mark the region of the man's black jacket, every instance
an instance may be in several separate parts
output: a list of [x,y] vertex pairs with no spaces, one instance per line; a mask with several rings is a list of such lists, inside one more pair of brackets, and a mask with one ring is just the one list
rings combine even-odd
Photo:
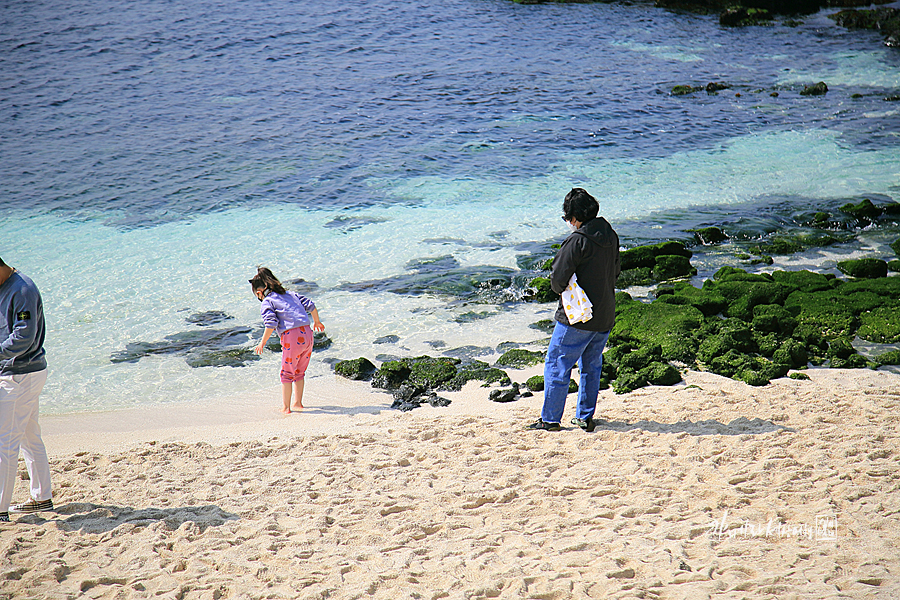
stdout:
[[[573,273],[577,275],[577,283],[586,293],[592,304],[592,319],[586,322],[580,322],[572,325],[579,329],[604,332],[609,330],[613,327],[615,316],[615,284],[620,272],[619,245],[619,237],[608,222],[602,217],[598,217],[584,224],[563,242],[553,262],[551,277],[551,289],[560,295],[567,287]],[[570,325],[560,300],[555,319],[562,324]]]

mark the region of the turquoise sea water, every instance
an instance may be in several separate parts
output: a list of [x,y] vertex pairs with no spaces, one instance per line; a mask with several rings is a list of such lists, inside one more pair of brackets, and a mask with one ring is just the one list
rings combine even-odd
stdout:
[[[52,2],[8,2],[0,19],[0,257],[32,276],[45,294],[51,374],[42,409],[56,413],[207,399],[278,387],[275,357],[240,367],[191,367],[181,354],[147,356],[131,363],[112,360],[131,344],[224,328],[246,328],[247,349],[259,325],[258,305],[245,283],[261,263],[285,280],[306,279],[334,344],[314,357],[311,376],[328,376],[329,359],[421,354],[464,346],[486,347],[544,337],[526,325],[551,314],[552,306],[514,302],[482,302],[379,291],[350,291],[342,285],[404,276],[416,260],[445,257],[462,267],[516,267],[525,250],[561,238],[567,232],[559,217],[562,198],[573,185],[592,191],[627,246],[680,234],[684,228],[732,219],[755,219],[767,207],[857,201],[865,195],[900,201],[900,104],[884,99],[900,92],[900,52],[883,46],[878,35],[839,29],[822,12],[800,25],[725,29],[714,18],[668,12],[648,4],[520,5],[503,0],[398,2],[202,3],[189,5],[104,1],[83,6]],[[833,269],[835,257],[885,247],[875,231],[854,248],[783,258],[782,266]],[[719,94],[670,95],[672,85],[731,84]],[[220,310],[232,318],[206,328],[188,321],[193,315]],[[803,85],[826,81],[826,96],[802,97]],[[393,334],[395,343],[374,343]]]

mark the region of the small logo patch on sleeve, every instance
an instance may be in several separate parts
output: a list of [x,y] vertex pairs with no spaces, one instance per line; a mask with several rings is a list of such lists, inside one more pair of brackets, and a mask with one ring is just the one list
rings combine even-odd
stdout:
[[16,319],[19,321],[26,321],[31,319],[31,313],[28,311],[22,311],[16,314]]

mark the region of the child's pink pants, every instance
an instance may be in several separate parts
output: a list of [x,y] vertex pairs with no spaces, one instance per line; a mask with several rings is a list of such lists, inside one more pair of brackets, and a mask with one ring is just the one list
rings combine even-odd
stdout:
[[309,326],[304,326],[285,331],[281,336],[282,354],[281,383],[290,383],[302,380],[309,364],[313,346],[313,334]]

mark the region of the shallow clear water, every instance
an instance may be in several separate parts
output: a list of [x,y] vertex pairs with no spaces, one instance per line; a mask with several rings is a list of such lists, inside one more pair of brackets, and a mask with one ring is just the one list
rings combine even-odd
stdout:
[[[440,297],[342,291],[340,285],[404,275],[411,260],[451,255],[461,267],[489,265],[514,269],[522,249],[563,237],[561,198],[574,185],[592,191],[627,246],[730,215],[753,217],[766,202],[830,202],[873,194],[896,198],[900,189],[900,104],[883,99],[900,91],[900,52],[883,46],[878,35],[839,29],[821,13],[800,25],[722,29],[715,18],[668,12],[650,5],[517,5],[506,0],[265,3],[218,2],[189,5],[101,1],[87,5],[55,2],[9,2],[0,13],[0,257],[31,275],[45,295],[51,377],[42,404],[51,413],[223,396],[278,385],[274,356],[244,367],[191,368],[181,355],[150,356],[129,364],[110,362],[126,345],[204,329],[185,320],[196,312],[223,311],[233,318],[218,327],[259,327],[258,306],[245,281],[264,263],[284,280],[302,278],[320,286],[312,292],[335,345],[315,355],[312,376],[329,373],[325,358],[406,354],[541,338],[526,325],[553,312],[546,304],[463,304]],[[724,81],[733,87],[714,95],[671,96],[672,85]],[[831,90],[823,97],[800,97],[803,86],[823,80]],[[397,344],[373,344],[377,337],[399,335]],[[830,257],[798,257],[827,268]],[[493,315],[467,323],[466,312]]]

